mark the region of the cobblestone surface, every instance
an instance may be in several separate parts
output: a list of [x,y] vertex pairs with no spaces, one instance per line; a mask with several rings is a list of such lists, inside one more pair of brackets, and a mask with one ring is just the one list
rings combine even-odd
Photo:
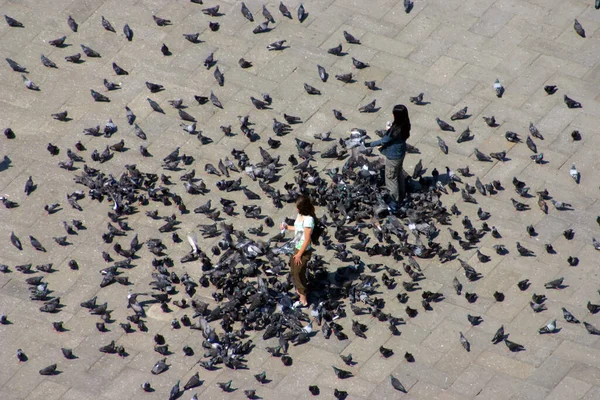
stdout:
[[[262,0],[245,1],[257,20],[252,24],[240,14],[241,2],[205,0],[204,6],[184,1],[133,0],[119,1],[58,0],[49,2],[0,0],[0,10],[24,24],[19,29],[0,22],[0,53],[26,67],[28,77],[42,89],[27,91],[20,75],[4,64],[0,67],[0,128],[12,128],[17,138],[0,138],[0,193],[20,205],[13,209],[0,208],[0,262],[12,270],[0,275],[0,312],[11,322],[0,327],[0,399],[166,399],[173,384],[199,372],[203,385],[183,394],[181,398],[244,399],[243,389],[255,388],[261,399],[311,398],[308,385],[319,385],[322,398],[332,398],[334,389],[347,391],[350,399],[598,399],[600,395],[600,344],[598,336],[588,334],[582,324],[569,324],[562,318],[562,306],[580,319],[600,328],[600,317],[587,311],[586,302],[600,303],[598,257],[591,238],[600,238],[596,217],[600,214],[598,161],[600,113],[600,13],[591,1],[417,0],[408,15],[401,0],[311,0],[304,3],[308,16],[302,24],[297,19],[298,0],[286,1],[294,19],[282,18],[276,1],[266,3],[277,22],[269,33],[251,33],[261,19]],[[427,279],[421,282],[422,289],[442,292],[447,299],[424,311],[417,291],[407,303],[420,313],[411,320],[394,297],[399,289],[384,293],[386,311],[408,320],[397,337],[368,315],[356,318],[369,326],[369,339],[325,340],[319,332],[309,343],[289,349],[295,364],[287,368],[265,351],[261,335],[250,332],[257,347],[248,357],[249,370],[205,370],[194,363],[203,352],[200,333],[185,328],[172,331],[169,321],[185,313],[177,308],[165,315],[155,303],[148,308],[148,333],[125,333],[117,326],[130,313],[125,309],[127,291],[148,292],[152,255],[144,247],[136,267],[126,272],[132,286],[113,285],[100,290],[103,249],[112,253],[112,245],[102,243],[110,205],[81,199],[82,213],[67,205],[65,193],[83,189],[73,182],[74,173],[57,167],[78,140],[88,149],[80,153],[88,164],[119,176],[128,163],[145,172],[169,173],[179,192],[184,193],[177,172],[164,171],[159,162],[177,146],[196,159],[191,166],[212,191],[206,195],[184,195],[189,210],[222,195],[214,186],[218,178],[203,171],[206,163],[216,164],[235,148],[255,159],[272,134],[271,122],[285,113],[302,118],[276,152],[284,162],[295,149],[294,137],[312,141],[314,134],[331,130],[336,141],[357,125],[372,134],[390,119],[392,106],[399,102],[408,105],[412,123],[411,143],[421,151],[407,156],[404,165],[409,174],[420,159],[428,170],[469,166],[473,175],[464,182],[500,180],[505,189],[488,196],[475,195],[478,205],[462,202],[460,191],[441,198],[446,207],[455,204],[478,225],[477,207],[493,214],[487,224],[497,227],[503,237],[494,240],[489,234],[478,245],[492,260],[480,263],[472,249],[459,255],[484,275],[478,282],[467,282],[458,261],[419,260]],[[32,276],[15,271],[15,265],[53,263],[56,272],[42,275],[64,307],[58,314],[40,313],[38,302],[30,301],[25,279]],[[168,254],[176,261],[189,251],[188,243],[172,244],[169,235],[156,232],[162,222],[149,219],[142,212],[128,219],[141,241],[160,235],[169,245]],[[535,198],[521,198],[513,190],[512,177],[526,182],[533,192],[547,188],[553,199],[573,204],[571,210],[539,212]],[[213,140],[207,146],[181,130],[178,114],[166,101],[182,97],[203,135]],[[95,330],[97,320],[78,304],[96,295],[113,310],[109,333]],[[162,356],[153,351],[153,335],[163,333],[174,354],[168,356],[169,370],[156,377],[149,370]],[[101,150],[123,138],[127,150],[101,165],[88,159],[93,149]],[[545,140],[534,139],[547,164],[535,164],[525,143],[530,122],[538,128]],[[51,238],[66,234],[60,222],[81,219],[88,228],[68,237],[71,245],[60,247]],[[84,135],[82,129],[105,124],[110,117],[120,128],[111,139]],[[514,353],[490,340],[502,324],[510,340],[523,345],[526,350]],[[193,212],[181,217],[181,237],[211,220]],[[276,222],[294,213],[293,204],[277,210],[264,196],[258,203]],[[202,63],[212,51],[226,80],[222,88]],[[143,143],[125,121],[125,104],[133,110],[148,139]],[[239,115],[249,115],[259,139],[252,144],[239,130]],[[479,163],[473,155],[474,147],[486,153],[507,151],[505,162]],[[64,57],[80,52],[82,43],[101,53],[100,59],[83,56],[80,64],[66,63]],[[476,292],[480,298],[471,305],[451,287],[455,275],[464,283],[464,292]],[[249,99],[269,92],[274,100],[270,110],[255,110]],[[528,304],[533,293],[547,295],[546,312],[534,313]],[[123,358],[97,351],[113,339],[129,353]],[[196,104],[193,95],[209,96],[212,90],[224,108]],[[175,264],[174,271],[201,277],[199,263]],[[353,370],[355,378],[336,380],[330,365]],[[560,332],[540,336],[538,329],[555,318]],[[341,167],[343,162],[316,157],[315,168]],[[380,112],[361,114],[357,108],[376,98]],[[294,178],[289,162],[281,171],[277,188]],[[238,216],[230,220],[243,229],[263,223]],[[544,290],[544,283],[564,276],[565,289]],[[468,126],[475,139],[458,145],[455,137]],[[58,362],[58,375],[41,377],[37,370]],[[536,253],[534,257],[520,257],[514,244],[518,241]],[[453,123],[457,133],[441,132],[434,118]],[[163,84],[166,90],[151,95],[143,84],[147,81]],[[48,250],[47,254],[34,251],[27,236],[35,236]],[[270,52],[265,45],[285,38],[288,49]],[[224,394],[215,383],[232,379],[236,391]],[[516,131],[524,142],[514,144],[504,140],[505,131]],[[530,204],[531,211],[515,212],[510,198]],[[394,391],[388,375],[399,378],[409,393]],[[110,97],[110,103],[94,103],[90,88]],[[331,271],[343,265],[321,246]],[[200,10],[219,4],[222,17],[209,17]],[[333,78],[336,74],[355,73],[355,82],[345,84]],[[467,106],[469,119],[450,121],[451,114]],[[149,96],[163,106],[165,115],[153,112],[146,101]],[[583,108],[568,109],[563,101],[564,94],[582,103]],[[22,190],[29,175],[38,187],[28,197]],[[177,209],[152,203],[149,208],[167,216]],[[265,370],[270,382],[259,386],[251,375]],[[120,90],[105,92],[103,78],[122,84]],[[320,89],[322,96],[310,96],[302,89],[305,82]],[[352,353],[357,365],[345,367],[338,355]],[[318,77],[316,64],[325,67],[331,76],[325,84]],[[408,100],[422,91],[428,104],[419,107]],[[586,38],[579,37],[572,28],[575,18],[585,27]],[[23,241],[23,252],[9,244],[12,231]],[[445,139],[450,151],[446,156],[437,148],[437,135]],[[63,209],[49,216],[42,206],[58,202]],[[341,42],[346,56],[336,57],[326,52]],[[393,349],[396,355],[384,360],[378,351],[380,345]],[[65,48],[51,47],[48,41],[67,35]],[[125,22],[133,29],[134,39],[129,43],[121,31]],[[50,115],[68,109],[69,122],[53,120]],[[581,173],[580,185],[568,176],[572,163]],[[102,29],[101,15],[114,24],[117,34]],[[197,350],[195,357],[185,357],[180,350],[185,343]],[[45,148],[49,142],[60,147],[60,155],[52,158]],[[59,66],[54,70],[40,64],[41,53]],[[470,353],[459,344],[459,331],[472,343]],[[197,44],[184,40],[182,33],[200,32]],[[504,243],[510,253],[500,257],[491,246]],[[210,290],[200,288],[197,295],[214,305]],[[498,99],[492,85],[497,78],[506,89]],[[72,348],[77,359],[65,360],[60,347]],[[343,31],[351,32],[362,44],[345,43]],[[482,316],[483,323],[471,327],[466,314]],[[171,19],[172,25],[158,27],[151,16]],[[371,65],[358,71],[352,65],[351,56]],[[231,124],[236,135],[227,138],[218,127]],[[383,262],[393,267],[394,260],[363,256],[366,262]],[[375,79],[380,90],[370,92],[362,82]],[[156,391],[144,394],[139,384],[149,380]],[[142,142],[154,157],[143,158],[137,150]],[[68,15],[80,25],[76,34],[67,27]],[[531,288],[521,292],[516,283],[528,277]],[[242,180],[252,191],[263,193],[246,175]],[[55,332],[50,322],[63,321],[66,332]],[[497,127],[487,127],[482,117],[496,116]],[[127,70],[129,75],[115,76],[113,62]],[[29,356],[25,363],[14,357],[19,347]],[[543,86],[557,84],[558,92],[548,96]],[[341,110],[347,121],[336,121],[331,110]],[[246,70],[237,65],[242,57],[254,64]],[[440,244],[450,240],[447,230],[441,226]],[[324,151],[331,143],[315,141],[315,150]],[[165,58],[159,50],[164,42],[173,54]],[[524,228],[531,224],[539,234],[530,238]],[[80,269],[72,272],[66,263],[77,259]],[[569,241],[561,233],[571,227],[576,233]],[[208,28],[209,20],[221,23],[217,33]],[[580,258],[577,267],[566,263],[569,255]],[[199,242],[208,251],[218,238]],[[557,253],[547,255],[543,245],[550,242]],[[240,191],[227,196],[247,203]],[[453,218],[453,229],[461,232],[460,218]],[[414,354],[414,363],[404,361],[405,351]],[[496,290],[505,294],[504,302],[494,300]],[[570,138],[575,129],[581,133],[581,141]]]

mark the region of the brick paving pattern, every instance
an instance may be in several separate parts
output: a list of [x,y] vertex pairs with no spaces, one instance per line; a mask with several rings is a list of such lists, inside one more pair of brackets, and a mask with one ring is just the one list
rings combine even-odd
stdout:
[[[17,138],[0,138],[0,193],[21,206],[10,210],[0,206],[0,263],[8,265],[12,272],[0,274],[0,311],[12,323],[0,326],[0,399],[166,399],[173,384],[198,372],[203,383],[180,398],[243,399],[243,389],[255,388],[262,399],[300,399],[312,397],[307,386],[319,385],[322,398],[333,398],[334,389],[347,391],[350,399],[600,399],[600,339],[578,324],[566,323],[560,309],[564,307],[580,319],[600,328],[600,317],[587,311],[586,302],[600,303],[598,257],[591,238],[600,238],[596,217],[600,214],[598,161],[600,113],[600,13],[591,1],[417,0],[408,15],[401,0],[311,0],[304,3],[308,16],[302,24],[297,19],[298,0],[286,1],[294,19],[282,18],[276,1],[265,3],[277,21],[269,33],[251,33],[261,20],[262,1],[245,1],[256,20],[250,23],[240,12],[241,2],[205,0],[204,6],[184,1],[133,0],[119,1],[59,0],[48,2],[0,0],[0,10],[24,24],[24,29],[0,23],[0,53],[26,67],[30,78],[42,90],[27,91],[20,75],[4,63],[0,69],[0,128],[12,128]],[[195,364],[203,352],[200,333],[186,328],[171,330],[170,320],[187,312],[177,308],[165,315],[156,303],[147,308],[147,333],[125,333],[118,326],[131,312],[126,309],[127,292],[149,292],[152,255],[144,248],[137,266],[126,272],[133,286],[112,285],[100,290],[103,249],[112,253],[112,244],[102,243],[109,203],[82,199],[83,213],[69,207],[64,194],[84,189],[72,181],[75,174],[56,165],[79,140],[88,150],[80,152],[88,164],[120,177],[126,164],[137,164],[139,171],[169,174],[190,210],[224,194],[215,189],[218,178],[203,171],[206,162],[215,165],[235,148],[256,159],[272,134],[272,120],[287,113],[301,118],[276,152],[284,164],[277,187],[293,180],[294,173],[286,157],[295,152],[294,136],[315,143],[315,150],[323,151],[332,144],[312,139],[314,134],[329,131],[336,141],[354,127],[366,128],[372,137],[391,117],[392,106],[400,102],[408,106],[413,128],[409,142],[421,152],[407,155],[404,166],[410,175],[419,159],[429,171],[469,166],[473,176],[462,181],[502,182],[505,189],[489,196],[475,195],[478,205],[463,202],[459,191],[441,198],[447,208],[454,204],[478,226],[477,207],[492,213],[487,223],[501,231],[500,240],[486,235],[477,247],[492,260],[481,264],[472,249],[459,254],[484,277],[468,283],[457,260],[441,264],[437,258],[418,260],[426,276],[420,287],[446,295],[431,311],[422,310],[420,292],[410,293],[409,305],[420,313],[411,320],[395,298],[402,288],[383,290],[387,313],[407,319],[398,337],[369,315],[341,319],[351,338],[343,342],[317,334],[307,344],[289,347],[294,363],[288,368],[265,351],[261,332],[249,332],[257,347],[247,356],[249,370],[206,370]],[[128,219],[141,241],[160,236],[168,245],[168,255],[177,261],[190,250],[184,235],[211,220],[193,213],[180,217],[180,245],[156,230],[164,222],[151,220],[142,211]],[[40,303],[29,300],[25,274],[15,271],[15,265],[51,263],[57,271],[42,275],[64,307],[57,315],[39,312]],[[191,166],[211,190],[206,196],[185,194],[177,172],[162,170],[160,161],[177,146],[196,159]],[[523,198],[513,192],[512,177],[526,182],[532,193],[547,188],[553,199],[572,204],[572,210],[558,211],[549,203],[548,215],[538,210],[535,197]],[[181,119],[167,101],[182,97],[203,135],[214,141],[205,145],[179,127]],[[98,319],[78,304],[96,295],[113,310],[109,332],[99,333],[94,326]],[[163,333],[172,350],[168,371],[154,377],[149,370],[162,357],[153,350],[153,335]],[[104,164],[90,162],[91,153],[124,138],[127,149]],[[52,237],[66,234],[60,222],[80,218],[88,229],[69,236],[70,246],[57,246]],[[547,164],[535,164],[525,143],[532,122],[545,139],[534,139]],[[111,117],[119,131],[110,139],[85,135],[82,129],[105,124]],[[277,222],[294,213],[293,204],[277,210],[263,194],[262,211]],[[504,344],[491,344],[491,338],[502,324],[510,340],[523,345],[526,351],[510,352]],[[202,64],[211,51],[226,81],[222,88]],[[249,115],[259,140],[251,143],[239,130],[238,116]],[[80,52],[82,43],[101,53],[100,59],[83,56],[80,64],[65,62],[64,57]],[[148,140],[140,141],[125,120],[125,104],[133,111]],[[473,156],[474,147],[486,153],[506,151],[506,161],[480,162]],[[455,293],[451,281],[457,275],[467,291],[480,296],[473,304]],[[127,350],[128,357],[100,353],[97,349],[113,340]],[[274,100],[270,110],[256,110],[249,100],[268,92]],[[547,295],[546,310],[536,314],[528,304],[533,293]],[[193,95],[209,96],[212,91],[222,101],[223,109],[194,102]],[[353,318],[369,326],[368,339],[356,338],[349,330]],[[176,264],[172,270],[200,278],[200,263]],[[344,162],[316,157],[316,169],[341,167]],[[355,377],[338,381],[330,365],[351,370]],[[556,318],[559,332],[540,336],[538,329]],[[57,361],[60,375],[42,376],[37,370]],[[544,290],[544,283],[563,276],[565,289]],[[362,114],[357,109],[376,98],[379,112]],[[28,235],[35,236],[49,251],[41,254],[29,245]],[[468,126],[475,138],[458,145],[455,137]],[[320,247],[331,271],[344,264]],[[390,386],[389,374],[396,376],[409,392],[405,395]],[[457,132],[442,132],[435,122],[436,117],[453,124]],[[364,262],[381,262],[400,268],[392,259],[362,255]],[[536,257],[519,257],[515,245],[517,241],[534,252]],[[467,105],[470,118],[451,122],[450,116]],[[249,228],[263,223],[237,216],[236,227]],[[267,44],[285,39],[289,49],[268,52]],[[209,17],[200,10],[219,4],[223,17]],[[215,383],[231,380],[237,391],[224,394]],[[92,101],[90,88],[110,97],[110,103]],[[515,212],[511,197],[530,205],[531,211]],[[163,84],[166,90],[150,95],[144,82]],[[165,115],[151,111],[146,98],[155,99],[165,110]],[[23,252],[9,244],[11,230],[23,241]],[[514,144],[503,138],[506,131],[518,132],[523,142]],[[22,192],[29,175],[38,186],[30,196]],[[177,208],[150,204],[161,216],[176,212]],[[103,78],[122,84],[119,90],[105,92]],[[347,368],[338,356],[350,352],[357,364]],[[214,306],[211,290],[199,288],[197,295]],[[321,90],[321,96],[309,96],[302,87],[305,82]],[[68,109],[69,122],[56,121],[49,115]],[[48,216],[42,206],[58,202],[63,209]],[[57,63],[57,70],[41,66],[40,53]],[[566,108],[564,94],[582,103],[583,108]],[[326,84],[318,79],[317,63],[331,74]],[[67,35],[65,48],[51,47],[48,41]],[[339,82],[335,74],[354,73],[355,83]],[[69,361],[61,355],[61,347],[70,347],[78,358]],[[362,44],[346,44],[342,31],[350,31]],[[257,384],[252,375],[266,370],[269,383]],[[422,92],[427,105],[415,106],[408,99]],[[341,43],[347,55],[338,57],[326,52]],[[573,29],[574,18],[585,28],[586,38],[579,37]],[[582,175],[579,185],[568,174],[573,163]],[[134,32],[133,41],[127,41],[121,30],[126,22]],[[199,241],[207,253],[220,239],[216,238]],[[52,158],[46,149],[48,142],[58,146],[61,154]],[[438,135],[450,146],[445,156],[436,145]],[[159,28],[151,16],[170,19],[173,24]],[[257,183],[243,176],[244,185],[262,195]],[[378,352],[381,344],[396,353],[385,360]],[[106,31],[101,24],[101,15],[113,24],[117,33]],[[443,245],[452,239],[443,225],[438,240]],[[181,34],[199,32],[199,43],[188,42]],[[472,327],[466,314],[482,316],[483,323]],[[360,70],[353,68],[351,56],[371,66]],[[472,344],[468,353],[460,346],[459,332]],[[381,90],[369,91],[362,82],[374,79]],[[505,88],[499,99],[492,85],[497,78]],[[180,349],[188,343],[197,355],[186,358]],[[500,257],[493,246],[504,243],[510,253]],[[76,34],[67,27],[68,15],[80,25]],[[516,283],[528,277],[532,286],[521,292]],[[15,354],[20,347],[30,359],[19,364]],[[498,126],[489,128],[482,117],[494,115]],[[224,136],[221,125],[232,125],[236,136]],[[66,331],[58,334],[50,322],[63,321]],[[148,380],[156,391],[146,394],[139,386]],[[130,73],[115,76],[113,61]],[[572,241],[561,235],[568,227],[576,231]],[[140,143],[154,156],[145,158],[138,153]],[[245,70],[237,65],[242,57],[254,64]],[[452,229],[462,232],[460,218],[452,218]],[[546,84],[559,87],[553,96],[543,91]],[[66,264],[74,258],[81,268],[73,272]],[[338,121],[331,110],[341,110],[347,121]],[[226,197],[248,202],[240,191]],[[220,22],[220,30],[211,32],[208,21]],[[164,42],[173,55],[163,56],[159,50]],[[538,236],[528,236],[525,226],[533,225]],[[543,246],[550,242],[557,254],[547,254]],[[576,267],[566,263],[569,256],[579,257]],[[494,300],[496,290],[505,294],[504,302]],[[405,362],[404,352],[413,353],[415,362]],[[575,129],[581,133],[581,141],[570,138]]]

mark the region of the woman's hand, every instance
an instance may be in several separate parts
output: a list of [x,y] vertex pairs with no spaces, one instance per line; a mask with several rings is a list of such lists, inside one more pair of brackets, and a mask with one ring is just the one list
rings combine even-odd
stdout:
[[296,265],[300,265],[301,263],[302,254],[300,251],[293,256],[293,260]]

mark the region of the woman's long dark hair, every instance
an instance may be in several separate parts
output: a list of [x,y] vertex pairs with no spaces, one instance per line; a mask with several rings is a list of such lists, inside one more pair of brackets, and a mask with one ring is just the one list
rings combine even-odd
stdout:
[[408,109],[403,104],[399,104],[393,107],[393,112],[394,120],[390,129],[391,135],[395,137],[399,136],[402,140],[406,141],[410,136],[411,125],[410,120],[408,113]]

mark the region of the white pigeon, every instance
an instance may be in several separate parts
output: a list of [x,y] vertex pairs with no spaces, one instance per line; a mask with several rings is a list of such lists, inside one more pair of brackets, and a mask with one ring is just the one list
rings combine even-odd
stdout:
[[198,254],[198,247],[195,234],[193,235],[195,236],[188,235],[187,238],[189,243],[192,248],[192,253],[194,254]]
[[570,170],[570,174],[577,184],[579,184],[580,180],[580,174],[578,170],[576,169],[575,164],[573,164]]

